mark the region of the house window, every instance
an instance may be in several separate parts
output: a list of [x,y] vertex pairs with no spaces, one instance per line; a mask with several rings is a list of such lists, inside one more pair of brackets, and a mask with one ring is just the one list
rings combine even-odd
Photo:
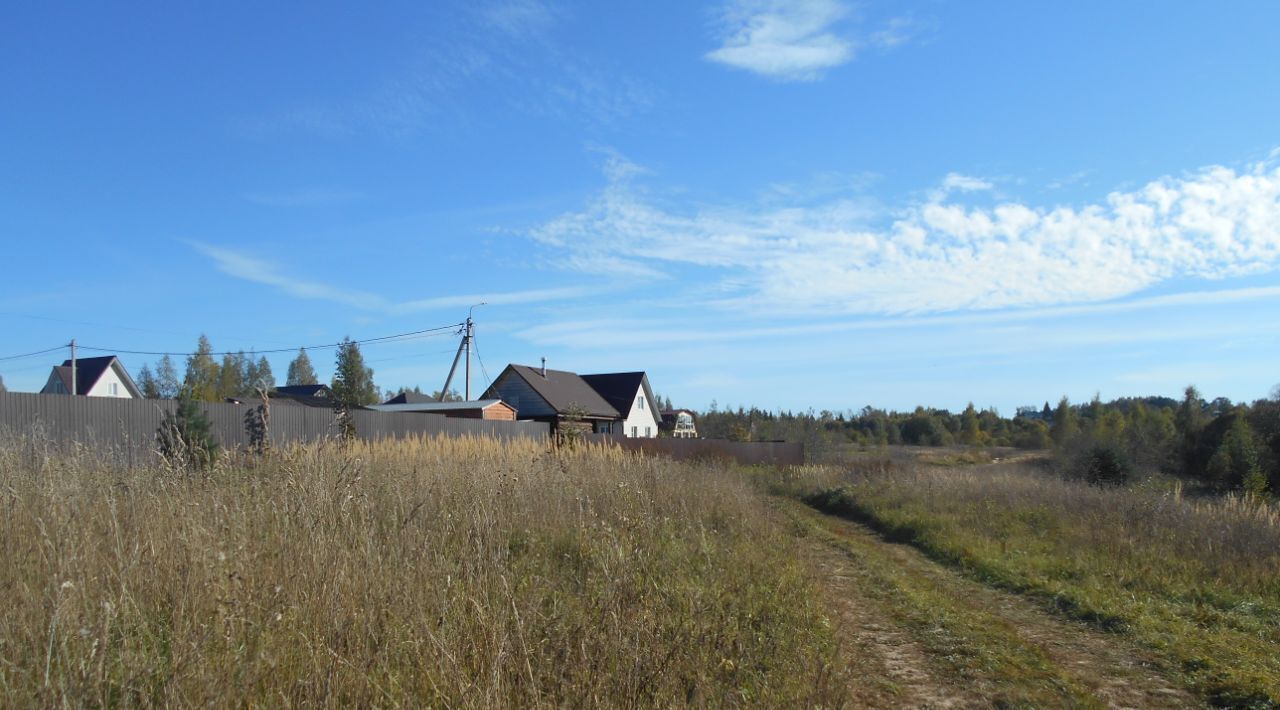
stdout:
[[111,396],[118,396],[119,394],[118,387],[118,383],[109,383],[109,391]]
[[636,438],[638,436],[637,432],[638,428],[637,426],[632,426],[631,429],[631,436],[632,438]]
[[639,395],[637,399],[636,405],[638,409],[643,410],[644,408],[644,399],[643,395]]
[[645,437],[651,437],[651,427],[646,425],[645,430]]

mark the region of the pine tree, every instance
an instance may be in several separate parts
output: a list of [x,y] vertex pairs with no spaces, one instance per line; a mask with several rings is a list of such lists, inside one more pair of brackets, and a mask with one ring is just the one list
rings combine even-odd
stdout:
[[1210,480],[1224,487],[1241,488],[1252,495],[1260,495],[1266,492],[1267,481],[1259,465],[1259,458],[1254,433],[1242,413],[1238,413],[1219,446],[1208,462],[1207,471]]
[[259,374],[258,361],[255,357],[255,354],[251,351],[245,359],[242,378],[243,386],[243,393],[246,397],[253,396],[256,391],[256,384],[259,379]]
[[206,466],[212,463],[216,457],[219,447],[211,431],[211,423],[185,388],[179,395],[179,400],[176,412],[166,412],[157,431],[157,443],[160,453],[174,465],[185,466]]
[[348,337],[338,347],[335,365],[335,373],[331,385],[335,399],[343,402],[352,408],[373,404],[379,401],[378,390],[373,380],[373,370],[365,365],[358,345]]
[[211,345],[207,337],[202,334],[199,338],[197,351],[188,357],[187,366],[183,387],[193,400],[214,402],[219,401],[220,381],[220,368],[213,358]]
[[1055,444],[1062,445],[1080,432],[1077,414],[1071,406],[1068,398],[1064,396],[1060,401],[1054,413],[1051,434]]
[[318,384],[318,379],[304,348],[300,348],[297,356],[289,365],[286,380],[286,386],[311,385]]
[[276,381],[269,362],[265,356],[261,356],[258,361],[254,370],[253,377],[249,382],[250,389],[254,392],[260,389],[269,392],[276,388]]
[[335,372],[331,386],[333,393],[333,404],[341,432],[344,438],[353,438],[356,434],[353,416],[353,411],[362,406],[376,403],[378,399],[378,390],[373,381],[373,370],[365,365],[357,343],[346,337],[337,349]]
[[977,412],[971,401],[961,415],[961,426],[960,437],[963,444],[970,446],[977,446],[982,444],[983,440],[980,424]]
[[3,380],[3,376],[0,376],[0,393],[8,392],[4,384]]
[[180,386],[176,372],[170,356],[166,354],[162,356],[157,365],[155,377],[159,398],[170,399],[178,397]]
[[149,366],[144,364],[139,372],[136,383],[144,398],[149,399],[160,399],[159,387],[158,383]]
[[234,398],[243,396],[245,388],[244,378],[246,357],[243,352],[233,355],[228,353],[224,355],[219,369],[218,386],[218,399]]

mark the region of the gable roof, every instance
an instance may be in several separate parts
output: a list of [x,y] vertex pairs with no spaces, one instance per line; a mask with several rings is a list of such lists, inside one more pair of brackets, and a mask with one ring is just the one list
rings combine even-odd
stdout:
[[440,403],[436,399],[428,395],[418,392],[406,391],[398,394],[382,403],[383,405],[412,404]]
[[578,375],[572,372],[547,369],[544,377],[542,368],[510,364],[484,395],[489,398],[497,385],[508,372],[523,379],[538,395],[560,414],[564,414],[576,408],[582,408],[584,416],[599,418],[619,419],[623,416]]
[[329,397],[332,391],[328,385],[320,384],[312,384],[310,385],[289,385],[278,387],[271,393],[271,396],[277,396],[282,395],[296,397]]
[[[114,355],[76,359],[76,393],[82,395],[87,394],[108,370],[114,368],[118,377],[133,398],[142,398],[142,394],[127,371]],[[72,361],[68,359],[62,365],[53,367],[53,373],[61,382],[66,393],[72,393]]]
[[370,405],[366,409],[385,412],[433,412],[482,410],[495,406],[502,406],[514,412],[515,410],[508,404],[499,399],[488,399],[446,402],[439,402],[429,397],[422,401],[408,402],[389,402],[379,405]]
[[649,386],[645,372],[608,373],[582,375],[581,378],[625,417],[630,413],[637,394],[642,388],[652,410],[657,413],[657,402]]

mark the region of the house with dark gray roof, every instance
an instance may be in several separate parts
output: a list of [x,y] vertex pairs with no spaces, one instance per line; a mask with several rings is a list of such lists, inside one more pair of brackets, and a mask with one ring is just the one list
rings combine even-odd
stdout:
[[484,394],[483,398],[499,398],[516,409],[518,419],[549,422],[557,430],[572,421],[580,430],[631,437],[657,437],[659,430],[659,408],[645,372],[608,373],[581,375],[571,372],[511,364],[503,371]]
[[583,431],[599,433],[617,433],[624,418],[612,405],[576,373],[537,367],[509,364],[482,395],[482,399],[500,399],[514,408],[518,419],[548,422],[557,433],[570,427]]
[[40,394],[74,394],[82,396],[128,398],[143,398],[141,391],[115,355],[76,359],[74,369],[71,360],[65,360],[62,365],[53,367],[48,379]]

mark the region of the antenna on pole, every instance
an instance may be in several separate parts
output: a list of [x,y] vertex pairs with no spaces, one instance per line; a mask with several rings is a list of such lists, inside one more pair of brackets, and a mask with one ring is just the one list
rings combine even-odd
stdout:
[[74,338],[69,343],[71,358],[70,357],[71,367],[71,395],[77,395],[77,367],[76,342]]

